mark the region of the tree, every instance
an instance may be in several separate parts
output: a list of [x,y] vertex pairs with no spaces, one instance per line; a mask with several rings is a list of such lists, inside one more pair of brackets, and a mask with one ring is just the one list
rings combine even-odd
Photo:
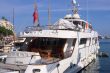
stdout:
[[1,19],[8,21],[3,15]]
[[6,30],[8,35],[14,35],[13,31],[11,30],[7,30],[9,29]]
[[6,31],[5,27],[0,27],[0,31],[1,35],[5,36],[6,35]]
[[13,31],[5,28],[6,27],[1,27],[0,25],[0,35],[6,36],[10,35],[14,35]]

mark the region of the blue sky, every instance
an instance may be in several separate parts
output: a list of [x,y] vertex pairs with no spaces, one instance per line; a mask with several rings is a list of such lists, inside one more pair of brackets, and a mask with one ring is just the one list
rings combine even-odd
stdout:
[[[76,0],[79,4],[79,13],[82,19],[87,20],[91,23],[95,30],[99,32],[99,34],[106,35],[110,35],[109,30],[110,32],[110,0]],[[0,19],[3,16],[5,16],[8,20],[12,22],[13,12],[13,7],[15,11],[15,30],[17,33],[24,30],[26,26],[32,26],[33,24],[33,17],[32,17],[34,10],[34,2],[35,0],[0,0]],[[51,4],[51,22],[54,23],[60,18],[63,18],[66,14],[70,13],[69,14],[73,12],[67,9],[71,9],[72,7],[71,1],[73,0],[50,0]],[[42,25],[47,25],[48,23],[48,16],[47,12],[48,6],[48,0],[36,0],[37,5],[38,5],[39,18],[41,26]]]

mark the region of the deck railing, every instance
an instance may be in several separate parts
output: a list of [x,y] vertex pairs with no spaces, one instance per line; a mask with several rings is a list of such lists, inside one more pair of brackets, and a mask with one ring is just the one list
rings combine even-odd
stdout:
[[[13,53],[9,56],[7,57],[10,58],[16,61],[18,60],[18,62],[20,58],[20,62],[21,61],[25,59],[28,59],[28,61],[30,57],[30,60],[28,64],[48,64],[57,62],[64,59],[69,58],[72,54],[73,50],[69,50],[71,51],[64,52],[63,54],[59,53],[60,54],[56,53],[58,54],[54,53],[56,54],[51,54],[51,56],[49,57],[45,55],[45,57],[42,57],[41,54],[36,55],[38,54],[34,55],[29,55],[21,53],[22,54],[18,53]],[[33,63],[32,62],[33,59],[37,59],[33,61],[38,61],[39,59],[39,62],[35,63],[37,62]],[[26,64],[21,64],[24,65],[28,65]],[[48,55],[48,54],[47,53],[47,55]],[[52,57],[52,55],[53,55],[53,56]]]

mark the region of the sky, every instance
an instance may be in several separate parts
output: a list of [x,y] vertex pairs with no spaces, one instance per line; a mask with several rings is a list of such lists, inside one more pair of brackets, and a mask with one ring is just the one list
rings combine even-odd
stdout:
[[[19,33],[20,32],[24,30],[25,28],[25,27],[29,26],[33,26],[33,20],[34,4],[36,1],[38,8],[39,19],[40,25],[47,25],[48,23],[48,10],[47,12],[48,6],[48,0],[0,0],[0,19],[3,16],[7,18],[10,22],[13,22],[13,8],[14,10],[14,20],[15,32]],[[86,20],[91,23],[94,29],[94,30],[98,31],[99,34],[104,35],[110,35],[110,5],[110,0],[76,0],[79,5],[79,13],[81,18],[85,20]],[[72,13],[71,8],[72,10],[72,0],[50,0],[51,20],[51,24],[53,24],[59,19],[65,17],[66,14],[70,14]]]

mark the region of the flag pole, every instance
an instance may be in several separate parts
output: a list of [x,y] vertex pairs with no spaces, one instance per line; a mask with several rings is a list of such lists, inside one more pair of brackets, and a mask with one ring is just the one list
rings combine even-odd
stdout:
[[[37,26],[40,26],[39,17],[37,5],[35,0],[34,5],[34,15],[33,13],[34,21],[35,26],[37,24]],[[36,23],[36,22],[37,22],[38,23]]]
[[76,0],[72,0],[73,8],[73,13],[76,14],[78,13],[77,3]]
[[38,26],[40,26],[39,17],[38,9],[37,4],[36,4],[38,16]]
[[48,26],[52,25],[51,24],[51,19],[50,8],[50,0],[48,0]]

